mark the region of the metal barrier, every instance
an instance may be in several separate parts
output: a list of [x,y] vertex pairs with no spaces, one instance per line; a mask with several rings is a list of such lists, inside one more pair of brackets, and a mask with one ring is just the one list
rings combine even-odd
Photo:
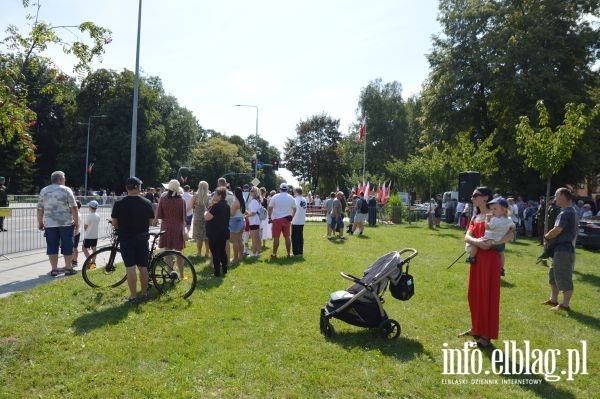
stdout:
[[[47,248],[43,232],[38,230],[37,226],[37,209],[35,205],[18,202],[17,203],[11,202],[10,209],[11,216],[5,218],[4,223],[4,227],[7,231],[0,233],[0,256],[15,253]],[[99,238],[101,239],[109,237],[111,227],[105,220],[110,218],[112,206],[101,206],[96,210],[102,220],[99,226]],[[85,218],[89,211],[89,207],[83,206],[79,211],[81,223],[80,224],[80,231],[83,231],[83,226],[85,222]]]

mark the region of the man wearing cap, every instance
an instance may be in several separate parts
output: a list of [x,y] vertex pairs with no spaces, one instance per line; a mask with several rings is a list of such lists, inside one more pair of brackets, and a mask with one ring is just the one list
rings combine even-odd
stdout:
[[280,188],[280,193],[274,195],[269,202],[268,211],[268,217],[269,223],[272,223],[273,247],[271,257],[276,258],[279,244],[279,236],[283,233],[285,241],[287,256],[290,257],[291,246],[290,233],[290,225],[296,211],[296,202],[292,196],[288,192],[288,185],[285,183],[281,183]]
[[113,227],[118,231],[120,243],[121,254],[127,270],[127,279],[130,295],[127,301],[134,304],[137,300],[137,277],[135,268],[137,264],[140,276],[142,300],[148,300],[147,290],[149,277],[147,268],[149,251],[148,241],[149,237],[149,226],[153,223],[154,213],[151,202],[140,195],[142,181],[135,177],[129,177],[126,182],[127,196],[116,202],[111,213]]
[[38,229],[44,232],[47,245],[47,253],[51,266],[51,276],[58,276],[58,254],[59,246],[64,257],[65,267],[65,275],[74,275],[76,273],[72,266],[72,262],[74,241],[74,230],[78,228],[79,223],[77,203],[73,194],[72,190],[64,185],[66,180],[64,172],[60,171],[56,171],[51,174],[51,184],[45,187],[41,190],[37,206],[37,217]]
[[95,252],[97,246],[100,217],[96,212],[99,205],[97,201],[93,200],[88,203],[89,211],[84,223],[84,239],[82,249],[86,258],[88,257],[90,253],[89,251],[90,247],[92,252]]
[[[0,207],[7,207],[9,206],[8,195],[7,189],[5,185],[5,178],[2,176],[0,176]],[[4,228],[4,217],[0,216],[0,232],[6,231],[8,230]]]

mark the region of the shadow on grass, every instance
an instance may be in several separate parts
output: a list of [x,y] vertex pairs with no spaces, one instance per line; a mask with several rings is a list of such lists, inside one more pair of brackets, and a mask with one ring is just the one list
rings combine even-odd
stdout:
[[515,284],[509,282],[503,279],[501,279],[501,287],[504,288],[514,288],[515,286]]
[[[419,341],[401,336],[393,340],[386,339],[379,336],[377,329],[366,329],[359,331],[346,331],[337,333],[328,339],[329,342],[339,345],[346,349],[362,348],[367,352],[373,350],[377,350],[387,356],[395,358],[402,362],[407,362],[413,360],[425,352],[423,346]],[[431,354],[428,355],[433,358]]]
[[[511,381],[510,385],[517,385],[526,391],[529,391],[541,398],[556,398],[573,399],[577,396],[569,391],[564,389],[558,388],[551,382],[546,381],[543,375],[531,374],[525,374],[526,367],[519,362],[513,362],[504,351],[506,358],[505,364],[508,366],[507,370],[503,370],[503,374],[498,375],[506,380]],[[482,350],[482,353],[492,361],[492,355],[494,349],[490,350]],[[503,350],[503,348],[497,348],[494,350]],[[552,375],[559,375],[557,372]],[[524,383],[525,380],[529,383]]]
[[207,290],[217,288],[222,285],[223,281],[223,277],[218,277],[214,276],[214,267],[210,264],[204,264],[201,269],[196,269],[196,274],[198,278],[196,288],[195,290]]
[[98,311],[94,311],[81,316],[73,321],[73,326],[77,335],[83,335],[93,330],[104,326],[120,324],[123,319],[127,316],[127,314],[133,311],[135,312],[139,311],[138,305],[123,303],[123,304]]
[[579,322],[587,325],[588,326],[597,330],[600,330],[600,319],[575,311],[572,310],[568,312],[569,317],[571,317]]
[[573,273],[574,274],[579,276],[581,281],[585,283],[588,283],[592,285],[600,287],[600,276],[593,275],[593,274],[586,273],[582,273],[575,270]]
[[284,256],[275,258],[269,257],[264,263],[273,265],[290,266],[295,264],[304,262],[304,257],[302,256],[295,256],[287,257],[285,254]]

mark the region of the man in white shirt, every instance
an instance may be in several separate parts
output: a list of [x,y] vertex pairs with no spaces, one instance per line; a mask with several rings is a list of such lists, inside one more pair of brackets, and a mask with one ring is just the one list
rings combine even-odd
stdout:
[[291,232],[292,252],[294,256],[303,256],[303,229],[305,222],[308,203],[307,199],[303,195],[303,191],[301,187],[294,188],[294,198],[296,205],[296,211],[292,220]]
[[280,188],[280,192],[272,197],[268,207],[268,218],[270,223],[272,223],[273,249],[271,256],[273,258],[277,257],[277,252],[279,244],[279,236],[283,233],[288,257],[291,256],[290,224],[296,212],[296,202],[292,196],[288,192],[288,185],[285,183],[281,183]]

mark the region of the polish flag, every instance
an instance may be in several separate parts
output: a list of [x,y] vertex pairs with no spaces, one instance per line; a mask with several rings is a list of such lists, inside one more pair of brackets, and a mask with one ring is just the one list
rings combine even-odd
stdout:
[[366,123],[363,122],[360,126],[359,131],[358,145],[359,144],[361,144],[363,138],[366,133],[367,127]]

